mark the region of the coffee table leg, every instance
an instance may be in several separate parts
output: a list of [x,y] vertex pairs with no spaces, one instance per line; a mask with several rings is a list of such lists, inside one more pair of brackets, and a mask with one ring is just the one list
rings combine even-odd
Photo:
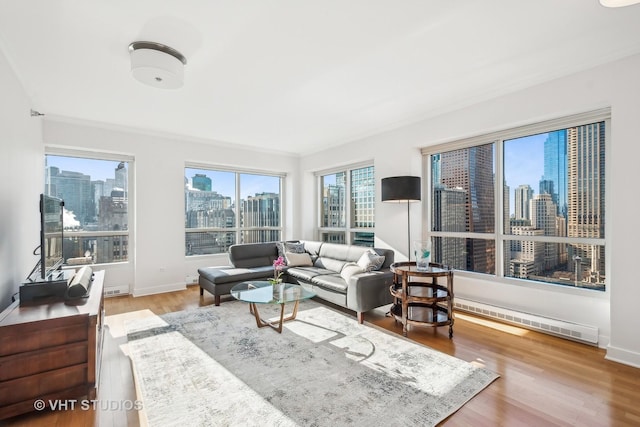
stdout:
[[259,314],[256,303],[249,303],[250,307],[250,312],[255,316],[257,327],[260,328],[268,326],[276,330],[280,333],[282,332],[283,323],[290,320],[294,320],[296,318],[299,304],[299,301],[295,301],[293,309],[292,314],[285,318],[284,317],[285,304],[281,302],[281,310],[279,322],[277,325],[270,322],[262,319]]

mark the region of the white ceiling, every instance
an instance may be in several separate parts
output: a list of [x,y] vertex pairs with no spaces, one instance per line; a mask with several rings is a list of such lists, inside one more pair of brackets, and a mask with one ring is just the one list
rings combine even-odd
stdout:
[[[71,118],[303,154],[403,125],[518,89],[640,52],[640,5],[613,9],[601,7],[597,0],[459,0],[453,1],[399,0],[0,0],[0,48],[21,80],[35,110],[47,115]],[[128,44],[141,39],[171,46],[186,56],[185,85],[179,90],[162,90],[143,85],[131,77]]]

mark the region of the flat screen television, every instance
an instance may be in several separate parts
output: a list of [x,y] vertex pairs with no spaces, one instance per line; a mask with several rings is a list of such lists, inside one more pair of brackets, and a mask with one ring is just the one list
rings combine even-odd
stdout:
[[50,279],[55,271],[59,270],[64,263],[63,250],[63,211],[64,203],[61,199],[43,194],[41,194],[39,203],[40,211],[40,235],[39,260],[29,277],[30,281],[42,281]]

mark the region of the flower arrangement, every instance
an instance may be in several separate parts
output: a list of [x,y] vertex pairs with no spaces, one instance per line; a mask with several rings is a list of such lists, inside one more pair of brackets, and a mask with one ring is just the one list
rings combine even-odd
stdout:
[[273,262],[274,272],[274,277],[269,279],[269,282],[274,285],[282,282],[281,275],[282,277],[283,272],[283,268],[284,268],[286,264],[284,259],[281,255]]

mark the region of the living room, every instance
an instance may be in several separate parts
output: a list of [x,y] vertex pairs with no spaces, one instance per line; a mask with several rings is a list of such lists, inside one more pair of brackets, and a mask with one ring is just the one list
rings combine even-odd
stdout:
[[[173,120],[183,126],[184,132],[163,131],[160,120],[156,127],[139,127],[137,121],[152,123],[154,111],[165,114],[181,94],[149,89],[130,77],[127,45],[137,34],[123,34],[113,39],[127,38],[121,50],[113,56],[109,72],[129,80],[121,87],[90,78],[93,85],[104,85],[114,98],[81,98],[84,87],[64,84],[39,87],[32,67],[22,72],[23,56],[31,53],[15,48],[16,41],[0,29],[0,134],[2,150],[0,228],[0,265],[5,273],[0,282],[0,308],[6,308],[35,261],[33,250],[38,240],[38,195],[43,192],[45,154],[52,151],[87,155],[120,154],[132,157],[135,170],[132,188],[134,256],[130,262],[104,266],[106,288],[126,286],[135,297],[184,290],[187,277],[195,276],[199,267],[227,264],[226,256],[184,257],[184,166],[195,163],[284,175],[284,239],[315,239],[317,235],[317,173],[365,163],[375,166],[377,196],[381,178],[399,175],[424,176],[423,148],[539,122],[609,108],[611,116],[607,162],[606,291],[594,292],[547,285],[518,285],[480,275],[456,274],[456,296],[544,317],[598,327],[598,346],[606,349],[606,359],[640,368],[640,315],[636,307],[640,297],[633,247],[638,231],[632,226],[636,202],[629,194],[640,172],[635,164],[640,88],[640,36],[635,24],[640,18],[640,6],[607,10],[594,1],[584,11],[590,16],[602,14],[602,21],[619,31],[617,44],[590,48],[595,41],[586,32],[577,44],[559,44],[558,49],[584,47],[580,67],[559,66],[550,73],[533,72],[520,79],[510,77],[509,64],[504,64],[503,73],[477,86],[468,86],[464,78],[475,71],[459,71],[460,85],[442,96],[454,100],[433,111],[421,110],[419,116],[402,116],[390,107],[368,110],[367,123],[382,123],[358,134],[308,138],[305,152],[286,151],[261,140],[255,145],[226,143],[224,135],[205,137],[188,133],[193,120],[203,120],[201,111],[186,112]],[[397,206],[376,201],[375,245],[394,249],[398,262],[407,259],[407,211]],[[103,103],[116,110],[133,104],[127,123],[111,123],[87,112]],[[425,201],[411,206],[410,235],[417,239],[429,230],[423,219],[430,206]],[[42,66],[55,79],[73,71],[43,55]],[[25,19],[23,7],[3,5],[2,21]],[[269,105],[240,104],[228,106],[255,115],[255,110],[273,108]],[[185,68],[185,92],[190,78],[198,69],[197,54]],[[529,69],[546,68],[547,64],[531,64],[520,58]],[[61,107],[80,102],[80,110],[66,110]],[[43,21],[33,16],[24,30]],[[568,49],[563,54],[568,60],[578,52]],[[328,98],[326,109],[340,109]],[[283,140],[287,123],[270,124],[283,129]],[[92,74],[89,65],[79,73]],[[395,119],[381,121],[393,112]],[[44,116],[30,116],[31,109]],[[435,99],[437,84],[431,89]],[[242,100],[251,103],[250,95]]]

